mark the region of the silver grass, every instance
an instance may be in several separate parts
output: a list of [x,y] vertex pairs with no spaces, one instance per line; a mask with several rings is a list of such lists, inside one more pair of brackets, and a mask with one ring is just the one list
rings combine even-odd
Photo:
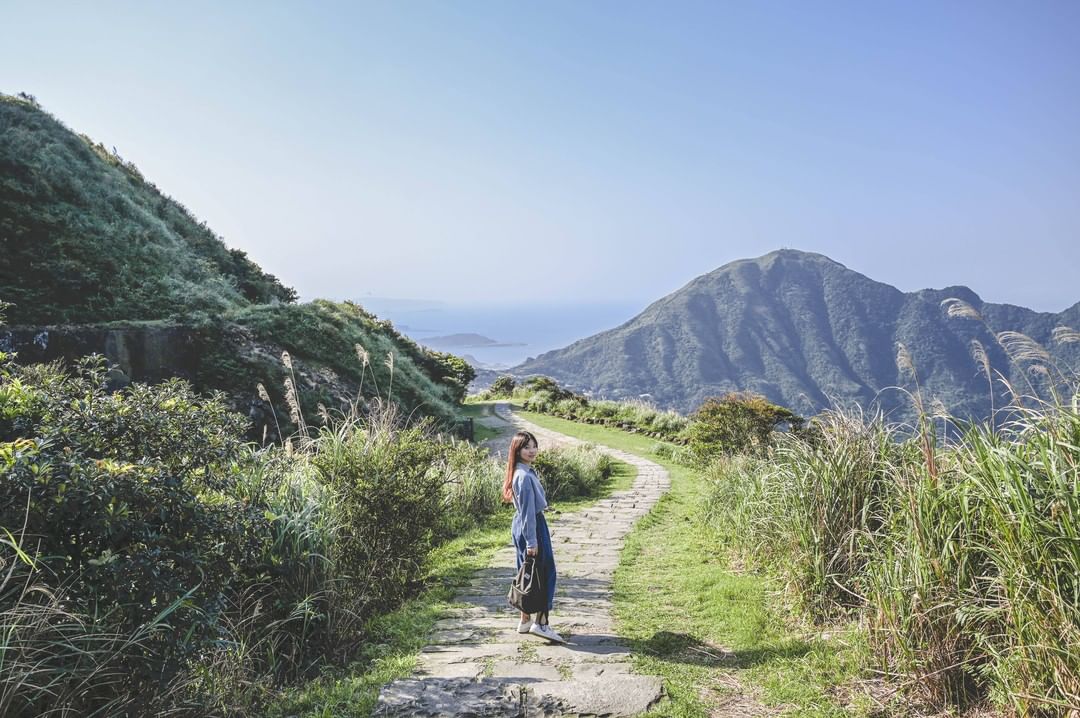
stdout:
[[970,349],[972,357],[980,367],[988,380],[991,380],[991,367],[988,355],[982,343],[976,339],[972,339],[970,343]]
[[965,318],[983,321],[983,317],[979,313],[973,306],[966,302],[957,298],[947,298],[940,303],[945,309],[947,316],[951,318]]
[[1060,344],[1071,343],[1080,343],[1080,332],[1068,326],[1058,326],[1052,332],[1052,337],[1055,342]]
[[1004,331],[997,334],[997,340],[1012,360],[1016,362],[1027,361],[1038,361],[1050,363],[1051,359],[1049,354],[1044,347],[1028,336],[1019,332]]
[[909,373],[914,375],[915,371],[913,359],[910,353],[906,347],[902,342],[897,342],[897,348],[896,363],[898,368],[901,373]]

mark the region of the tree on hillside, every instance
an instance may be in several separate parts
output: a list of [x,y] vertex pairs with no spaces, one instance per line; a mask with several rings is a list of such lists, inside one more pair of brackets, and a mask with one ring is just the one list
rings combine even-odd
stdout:
[[702,458],[710,458],[720,454],[758,453],[769,447],[773,432],[785,428],[796,430],[802,427],[805,420],[787,408],[772,404],[765,397],[748,392],[735,392],[719,397],[708,398],[692,415],[688,431],[691,449]]
[[433,377],[438,381],[450,387],[457,402],[464,400],[468,385],[476,378],[476,371],[466,360],[451,353],[444,353],[425,349],[424,354],[435,362]]
[[490,396],[497,398],[510,398],[516,387],[516,383],[514,377],[510,375],[501,375],[494,380],[489,390]]

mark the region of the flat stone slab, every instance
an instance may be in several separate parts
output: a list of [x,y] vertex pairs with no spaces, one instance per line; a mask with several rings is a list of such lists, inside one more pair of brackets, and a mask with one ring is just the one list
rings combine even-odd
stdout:
[[526,688],[541,702],[546,698],[553,704],[559,704],[568,714],[586,714],[590,716],[635,716],[645,712],[661,697],[662,683],[658,677],[626,674],[610,674],[598,679],[579,679],[542,683]]
[[[617,450],[600,448],[639,468],[635,485],[576,513],[550,512],[549,519],[559,574],[552,624],[569,642],[556,645],[536,636],[516,633],[517,613],[506,604],[505,591],[513,576],[514,550],[509,544],[495,555],[492,565],[475,573],[454,599],[455,606],[439,621],[420,657],[415,675],[383,686],[373,715],[387,718],[402,716],[434,717],[541,716],[592,716],[616,718],[641,714],[663,697],[662,682],[656,677],[633,674],[629,649],[612,630],[612,579],[624,538],[636,520],[648,512],[670,484],[667,472],[654,463]],[[512,431],[519,427],[532,431],[543,445],[584,443],[515,418],[492,420],[492,427],[501,420]]]

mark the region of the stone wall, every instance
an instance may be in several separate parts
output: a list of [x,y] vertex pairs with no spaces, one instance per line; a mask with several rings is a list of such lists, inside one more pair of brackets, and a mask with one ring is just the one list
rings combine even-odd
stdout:
[[173,376],[193,380],[199,367],[199,349],[194,332],[187,326],[150,326],[108,327],[93,325],[57,325],[37,327],[16,326],[0,328],[0,351],[17,352],[19,364],[33,364],[61,359],[70,364],[80,357],[96,353],[104,355],[114,367],[110,377],[114,385],[122,386],[134,381],[154,383]]

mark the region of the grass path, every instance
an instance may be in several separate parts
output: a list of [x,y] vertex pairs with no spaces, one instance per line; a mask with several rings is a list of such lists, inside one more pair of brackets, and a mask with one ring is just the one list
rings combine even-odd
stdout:
[[765,715],[834,716],[869,715],[872,707],[856,684],[863,647],[854,630],[823,634],[791,622],[767,579],[731,570],[699,522],[699,511],[708,489],[697,472],[651,455],[657,441],[623,431],[522,412],[523,418],[552,430],[646,457],[668,469],[672,482],[670,490],[628,536],[614,580],[616,629],[636,654],[635,669],[662,677],[669,698],[650,714],[669,716],[732,716]]

